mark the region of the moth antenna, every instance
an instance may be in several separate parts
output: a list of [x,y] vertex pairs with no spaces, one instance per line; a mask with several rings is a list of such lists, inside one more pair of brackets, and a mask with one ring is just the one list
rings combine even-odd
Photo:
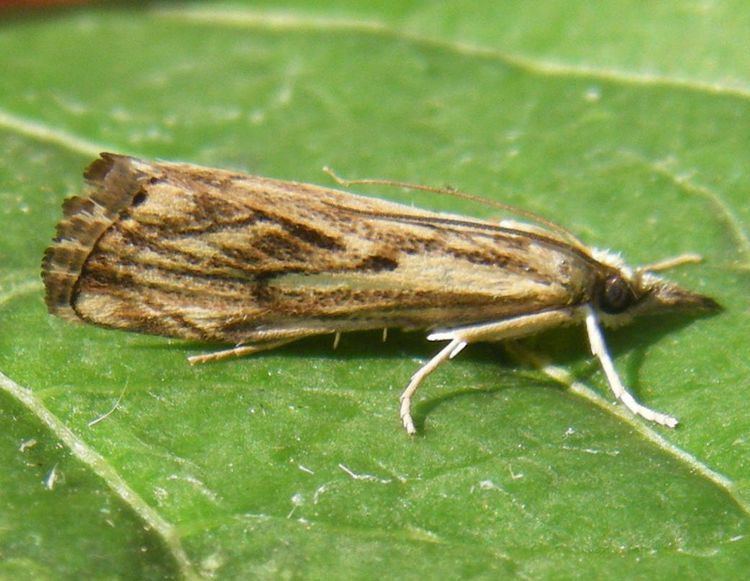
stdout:
[[329,166],[324,166],[321,170],[339,184],[346,187],[353,185],[378,185],[429,192],[456,197],[488,206],[522,217],[526,218],[546,227],[561,236],[577,248],[587,252],[587,247],[571,232],[565,228],[533,212],[507,204],[449,187],[442,188],[438,187],[386,179],[373,178],[359,179],[347,179],[340,176]]

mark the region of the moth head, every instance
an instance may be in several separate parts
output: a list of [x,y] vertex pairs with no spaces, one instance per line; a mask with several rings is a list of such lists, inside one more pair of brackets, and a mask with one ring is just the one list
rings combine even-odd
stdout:
[[[721,309],[720,305],[712,298],[686,289],[654,273],[647,267],[632,269],[623,263],[619,257],[607,254],[597,257],[604,267],[594,287],[593,300],[604,321],[610,325],[624,324],[633,317],[648,314],[682,311],[695,312],[714,312]],[[667,267],[659,265],[659,270]],[[675,265],[681,263],[675,260]]]

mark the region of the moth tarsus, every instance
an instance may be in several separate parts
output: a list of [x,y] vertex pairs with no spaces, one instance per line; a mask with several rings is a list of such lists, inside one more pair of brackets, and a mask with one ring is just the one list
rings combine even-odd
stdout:
[[[105,152],[84,173],[89,187],[85,195],[67,200],[54,242],[45,253],[42,270],[49,312],[69,320],[86,322],[110,328],[235,345],[220,352],[190,357],[190,363],[205,363],[271,349],[313,334],[334,334],[334,348],[343,332],[371,329],[429,329],[429,340],[449,342],[414,375],[401,397],[400,415],[407,433],[416,433],[411,414],[411,399],[426,376],[471,343],[515,338],[566,324],[585,324],[592,353],[599,359],[613,393],[633,413],[672,428],[677,420],[639,404],[621,383],[605,345],[601,326],[625,324],[635,315],[679,309],[716,310],[717,302],[665,280],[652,272],[697,260],[693,254],[633,270],[612,254],[588,248],[566,230],[540,218],[536,224],[498,223],[419,209],[322,187],[185,164],[149,162]],[[405,187],[411,185],[383,180],[357,180]],[[448,191],[415,185],[428,191]],[[449,193],[477,199],[453,190]]]

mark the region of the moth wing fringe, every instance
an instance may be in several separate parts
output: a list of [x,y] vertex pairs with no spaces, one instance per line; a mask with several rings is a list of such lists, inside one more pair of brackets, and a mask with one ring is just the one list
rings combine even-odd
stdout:
[[117,218],[120,211],[127,207],[140,189],[145,174],[137,169],[138,161],[131,157],[102,152],[101,157],[88,166],[84,173],[88,186],[88,191],[86,195],[69,198],[63,204],[63,219],[58,223],[54,243],[46,250],[42,263],[42,278],[46,289],[45,300],[49,312],[71,321],[80,320],[72,306],[76,284],[84,264],[101,236]]

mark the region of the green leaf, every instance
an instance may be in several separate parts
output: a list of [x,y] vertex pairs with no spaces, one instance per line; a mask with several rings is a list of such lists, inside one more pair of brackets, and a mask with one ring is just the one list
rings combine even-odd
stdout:
[[[588,577],[739,576],[750,567],[750,422],[747,405],[750,257],[748,193],[750,90],[746,3],[534,2],[397,2],[176,3],[143,11],[113,7],[7,18],[0,29],[0,144],[0,216],[0,371],[0,577],[292,577]],[[398,396],[411,374],[436,350],[418,334],[393,333],[383,345],[378,333],[346,334],[335,352],[325,336],[243,360],[190,368],[184,358],[212,347],[68,324],[47,315],[38,270],[65,197],[81,191],[81,170],[101,149],[236,169],[282,178],[327,184],[323,164],[349,177],[380,177],[456,187],[538,212],[568,227],[593,246],[617,249],[634,265],[699,251],[707,262],[673,272],[674,280],[718,299],[727,309],[713,318],[656,317],[606,334],[619,371],[644,403],[681,418],[674,432],[647,424],[616,406],[578,328],[526,340],[507,357],[500,345],[474,345],[428,379],[415,404],[419,435],[408,439],[398,422]],[[464,200],[374,188],[367,193],[430,208],[492,218],[498,213]]]

